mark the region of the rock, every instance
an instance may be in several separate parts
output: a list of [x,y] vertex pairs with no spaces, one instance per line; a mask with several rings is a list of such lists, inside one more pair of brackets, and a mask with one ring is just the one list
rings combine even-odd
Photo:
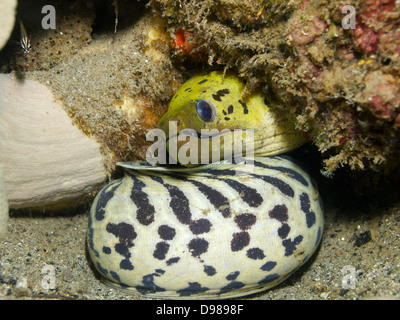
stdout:
[[357,236],[356,236],[354,244],[354,247],[360,247],[365,244],[372,240],[371,232],[368,230],[364,232]]

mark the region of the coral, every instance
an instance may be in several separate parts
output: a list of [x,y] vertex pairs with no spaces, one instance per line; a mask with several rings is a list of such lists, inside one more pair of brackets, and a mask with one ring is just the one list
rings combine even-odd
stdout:
[[386,21],[391,20],[397,17],[399,16],[393,11],[395,7],[395,0],[372,0],[367,2],[367,4],[361,11],[360,17],[356,21],[355,37],[356,49],[366,53],[372,53],[376,51],[381,40],[381,36],[388,34],[390,24],[386,23]]
[[390,74],[385,75],[380,71],[375,71],[366,77],[366,84],[364,92],[365,97],[367,97],[370,102],[368,106],[372,113],[378,118],[386,120],[394,120],[397,112],[396,108],[400,105],[400,95],[399,88],[394,78]]
[[247,80],[247,93],[258,87],[273,97],[277,108],[293,119],[299,129],[303,130],[325,158],[325,170],[332,171],[346,165],[353,169],[389,170],[397,165],[400,152],[399,126],[400,122],[399,104],[400,60],[400,4],[393,0],[383,0],[353,1],[355,16],[354,29],[341,27],[346,14],[341,11],[347,3],[342,0],[323,2],[315,0],[299,0],[287,2],[275,1],[256,1],[242,2],[231,0],[208,1],[200,2],[192,0],[179,4],[162,0],[153,0],[152,5],[166,19],[169,32],[173,34],[178,30],[190,31],[197,47],[207,54],[207,61],[210,66],[221,66],[227,69],[236,69],[240,76]]
[[271,24],[275,19],[283,16],[289,11],[293,9],[293,3],[287,3],[286,1],[256,0],[245,1],[237,0],[219,0],[214,1],[210,9],[216,16],[220,20],[228,23],[240,30],[252,28]]
[[173,41],[173,46],[177,49],[181,51],[181,53],[190,57],[197,60],[204,60],[205,57],[204,52],[198,50],[199,46],[201,45],[190,41],[191,37],[192,39],[193,32],[187,31],[180,29],[174,33],[175,38]]

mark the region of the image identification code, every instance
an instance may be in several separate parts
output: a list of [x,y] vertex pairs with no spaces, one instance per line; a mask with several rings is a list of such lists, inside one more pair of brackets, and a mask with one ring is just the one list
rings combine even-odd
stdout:
[[156,315],[182,315],[186,317],[191,313],[196,313],[212,315],[214,314],[219,315],[236,315],[234,314],[240,315],[244,310],[243,305],[222,304],[212,305],[205,305],[201,304],[199,307],[181,306],[183,307],[175,306],[169,306],[165,304],[156,308]]

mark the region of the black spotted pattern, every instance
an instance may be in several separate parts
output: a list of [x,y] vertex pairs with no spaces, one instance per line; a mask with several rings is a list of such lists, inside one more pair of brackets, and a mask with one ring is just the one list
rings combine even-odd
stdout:
[[279,274],[275,273],[267,275],[265,278],[264,278],[258,282],[260,285],[264,285],[269,283],[279,278],[280,277]]
[[120,268],[124,270],[133,270],[134,268],[132,264],[129,259],[124,259],[122,260],[121,260],[120,264]]
[[[286,196],[293,198],[295,193],[293,189],[289,184],[278,178],[270,176],[254,174],[248,174],[251,176],[258,179],[261,179],[269,184],[270,184],[275,187]],[[222,178],[216,178],[219,176],[235,176],[236,172],[233,170],[228,169],[220,170],[210,169],[212,170],[207,170],[207,173],[209,173],[213,176],[209,176],[209,178],[220,179],[224,179]]]
[[99,199],[96,205],[95,211],[95,215],[94,215],[96,220],[99,221],[103,220],[105,216],[105,208],[108,202],[114,195],[116,190],[120,185],[122,183],[122,179],[112,183],[112,184],[105,188],[103,188],[97,197]]
[[138,222],[146,226],[150,224],[154,221],[155,208],[149,202],[148,194],[142,190],[145,186],[145,183],[140,180],[133,175],[131,175],[132,179],[133,179],[134,185],[131,191],[130,197],[133,202],[137,208],[136,214]]
[[280,228],[278,230],[278,234],[281,239],[285,239],[288,235],[290,231],[290,227],[287,222],[288,220],[288,210],[286,206],[287,205],[281,204],[283,205],[277,205],[268,213],[270,218],[274,219],[278,221],[282,224]]
[[166,271],[162,269],[156,269],[155,272],[160,275],[163,275]]
[[225,197],[222,193],[215,189],[203,183],[193,179],[189,179],[186,177],[177,175],[176,177],[182,181],[189,182],[196,186],[199,191],[206,196],[206,197],[210,202],[222,215],[225,218],[229,217],[231,213],[230,210],[230,204],[229,199]]
[[[148,176],[165,187],[170,197],[169,205],[177,220],[188,228],[195,237],[189,240],[187,244],[189,251],[193,257],[198,257],[207,252],[211,244],[205,239],[197,236],[210,232],[212,225],[211,221],[205,218],[193,220],[190,204],[196,199],[192,199],[179,187],[165,182],[160,173],[150,173]],[[258,266],[262,271],[271,272],[277,266],[277,262],[268,260],[263,250],[257,247],[250,247],[250,233],[248,232],[257,221],[257,215],[253,213],[243,212],[232,218],[239,230],[231,235],[231,251],[235,252],[244,250],[247,258],[254,260],[260,260]],[[242,201],[252,208],[259,207],[264,201],[258,190],[229,177],[237,174],[235,170],[206,170],[211,175],[206,178],[221,181],[238,193]],[[120,268],[126,270],[135,269],[130,260],[131,255],[129,249],[134,246],[134,241],[137,235],[132,225],[125,223],[107,223],[106,230],[117,237],[119,242],[115,244],[115,251],[123,257],[120,262]],[[222,215],[226,218],[231,216],[230,200],[223,193],[202,182],[198,181],[186,174],[171,173],[166,175],[174,179],[179,179],[195,186]],[[130,197],[137,208],[136,213],[138,222],[146,226],[155,221],[155,210],[145,189],[147,184],[132,174],[133,185]],[[291,230],[288,222],[290,214],[286,205],[282,204],[276,206],[268,212],[270,218],[280,222],[278,233],[285,251],[285,256],[289,256],[294,253],[303,239],[302,235],[288,237]],[[154,258],[164,261],[164,265],[169,266],[181,262],[181,257],[171,255],[180,253],[171,249],[168,242],[176,238],[177,230],[166,223],[155,229],[160,239],[153,251]],[[290,184],[276,177],[249,173],[250,178],[259,179],[273,186],[286,196],[293,197],[295,193]],[[156,269],[154,273],[145,275],[142,280],[143,285],[135,287],[140,293],[152,293],[166,290],[155,284],[155,277],[161,277],[167,272],[163,269]],[[254,165],[277,171],[307,187],[309,182],[305,177],[294,170],[283,167],[267,165],[256,160]],[[308,229],[316,223],[316,215],[311,209],[310,198],[308,194],[304,192],[295,200],[300,202],[300,207],[305,216]],[[230,270],[222,275],[231,282],[220,290],[220,294],[239,289],[246,285],[238,280],[241,271],[233,271],[227,274]],[[104,208],[112,197],[121,182],[101,195],[101,199],[96,206],[95,218],[99,220],[104,219]],[[198,282],[189,282],[187,287],[176,292],[183,297],[205,292],[210,288],[204,287]],[[216,268],[210,265],[203,264],[203,271],[207,276],[211,277],[217,274]],[[277,272],[264,277],[258,284],[266,284],[279,278]],[[112,248],[104,246],[100,248],[103,253],[108,255],[112,252]],[[220,102],[225,93],[220,90],[214,98]],[[110,271],[110,275],[119,282],[119,274]],[[227,109],[228,115],[234,112],[231,104]],[[240,101],[245,114],[248,107]],[[108,270],[103,269],[97,265],[103,274],[107,274]],[[317,244],[321,236],[321,228],[318,232]]]
[[118,224],[108,223],[106,227],[106,231],[112,234],[118,238],[119,242],[115,244],[114,248],[116,252],[124,257],[126,259],[121,260],[120,264],[120,268],[124,270],[133,270],[134,267],[129,259],[131,256],[129,249],[134,246],[134,240],[137,236],[133,226],[129,224],[123,222]]
[[265,258],[265,255],[262,249],[258,248],[250,248],[252,249],[248,249],[246,253],[247,257],[254,260],[261,260]]
[[151,274],[150,274],[143,276],[142,281],[143,286],[137,286],[135,287],[137,291],[143,294],[146,294],[160,292],[166,291],[165,288],[160,287],[155,284],[154,281],[154,277],[156,276],[160,276],[159,274],[155,273]]
[[316,241],[315,243],[315,247],[318,246],[319,243],[321,239],[322,233],[321,227],[319,227],[317,233]]
[[227,280],[232,281],[236,280],[240,273],[239,271],[235,271],[233,272],[232,272],[228,275],[226,277]]
[[297,181],[308,188],[309,184],[306,178],[297,171],[296,170],[285,167],[279,166],[274,166],[268,165],[259,161],[254,161],[255,166],[264,168],[274,170],[281,172],[285,174],[289,177]]
[[250,113],[249,112],[248,108],[246,104],[247,103],[245,103],[240,100],[237,101],[242,105],[243,109],[243,113],[246,114]]
[[177,187],[172,185],[166,184],[163,185],[168,189],[171,198],[170,202],[170,206],[173,212],[179,221],[180,222],[187,225],[190,224],[191,220],[191,213],[190,209],[189,200],[184,193],[184,192]]
[[288,210],[286,206],[287,205],[277,205],[270,211],[269,212],[269,216],[273,219],[275,219],[282,223],[283,223],[287,222],[288,218]]
[[208,233],[210,230],[212,225],[210,221],[202,218],[191,222],[189,226],[190,229],[192,233],[196,235],[204,233]]
[[178,263],[180,259],[180,257],[175,257],[168,259],[166,262],[166,263],[168,266],[175,263]]
[[278,230],[278,235],[281,239],[285,239],[288,235],[290,231],[291,230],[289,225],[286,223],[284,223]]
[[274,261],[269,261],[267,262],[263,265],[262,265],[260,269],[264,271],[269,271],[273,270],[273,268],[278,264]]
[[190,209],[189,200],[186,196],[185,193],[176,186],[164,182],[164,180],[160,177],[151,175],[150,178],[160,183],[168,190],[170,197],[170,206],[174,214],[181,223],[187,225],[191,224],[191,213]]
[[256,222],[257,219],[255,215],[251,213],[245,213],[237,216],[235,216],[234,220],[238,227],[242,230],[247,230],[251,228]]
[[296,249],[298,244],[300,244],[303,239],[303,235],[299,235],[292,240],[287,238],[288,235],[291,229],[287,222],[288,218],[288,210],[286,205],[277,205],[269,212],[269,216],[273,219],[275,219],[282,223],[281,227],[278,230],[278,234],[281,239],[283,239],[282,244],[285,249],[285,256],[291,256]]
[[120,277],[116,272],[112,271],[110,271],[110,275],[116,280],[119,282],[120,282]]
[[[188,225],[191,232],[196,235],[210,232],[212,225],[209,220],[203,218],[196,220],[192,220],[192,213],[191,215],[189,200],[183,191],[176,186],[171,185],[164,182],[161,177],[155,176],[151,176],[152,179],[162,184],[168,191],[170,195],[170,206],[177,219],[182,223]],[[174,176],[178,179],[183,181],[190,182],[197,186],[202,193],[206,195],[209,200],[215,205],[219,206],[229,204],[229,202],[222,194],[203,184],[197,181],[188,179],[182,176]],[[164,237],[172,236],[173,231],[166,228],[171,228],[167,226],[162,226],[161,232]],[[161,236],[159,228],[159,234]]]
[[193,257],[197,257],[206,252],[207,252],[209,244],[205,239],[201,238],[194,238],[189,242],[188,247]]
[[282,241],[282,243],[285,248],[285,256],[289,256],[293,254],[293,253],[296,249],[298,244],[300,244],[303,239],[303,236],[301,235],[296,236],[293,241],[290,239],[286,239]]
[[194,294],[197,294],[206,292],[206,291],[210,289],[206,287],[202,287],[200,283],[196,282],[189,282],[189,286],[183,289],[177,291],[177,292],[181,297],[184,296],[190,296]]
[[306,215],[306,223],[308,228],[310,228],[315,224],[316,220],[316,216],[314,212],[312,211],[311,210],[310,199],[307,193],[302,193],[300,196],[300,203],[301,209]]
[[286,196],[293,198],[295,193],[294,192],[293,188],[290,185],[283,181],[275,177],[269,176],[265,176],[253,174],[250,175],[253,176],[253,177],[261,179],[277,188],[280,191]]
[[108,274],[108,270],[102,267],[100,263],[98,262],[97,261],[96,267],[99,272],[105,276]]
[[167,225],[161,225],[158,229],[158,233],[161,238],[161,239],[166,240],[171,240],[175,237],[176,233],[175,229]]
[[108,223],[106,227],[106,231],[112,234],[118,238],[119,242],[115,246],[116,252],[122,255],[127,258],[131,257],[128,249],[134,246],[134,240],[137,236],[133,226],[126,223],[122,222],[118,224]]
[[107,254],[111,254],[111,252],[112,252],[110,247],[105,246],[104,245],[102,249],[103,253]]
[[154,258],[158,259],[159,260],[164,260],[168,251],[170,247],[170,245],[164,241],[160,242],[159,242],[156,244],[156,248],[154,252],[153,253]]
[[244,282],[234,281],[230,283],[222,288],[221,287],[220,294],[222,294],[235,290],[237,290],[245,286]]
[[261,195],[259,194],[257,190],[244,184],[232,179],[224,179],[223,181],[238,192],[241,199],[251,207],[255,208],[259,206],[263,203],[263,199]]
[[[212,225],[210,221],[203,218],[196,220],[192,220],[192,213],[191,215],[189,200],[183,191],[178,188],[180,187],[165,183],[161,177],[155,176],[149,176],[155,181],[159,182],[168,190],[170,197],[170,207],[177,218],[182,224],[188,225],[190,230],[193,234],[197,235],[209,232]],[[205,239],[199,238],[194,238],[188,243],[188,247],[193,257],[198,257],[203,253],[207,252],[209,244]],[[161,247],[156,249],[154,256],[160,260],[164,259],[167,252],[166,243]],[[211,189],[202,184],[202,191],[207,190],[206,193],[210,194]],[[184,177],[175,177],[181,180],[188,181],[188,179]],[[166,236],[167,229],[165,227],[162,231],[164,236]],[[192,180],[189,182],[201,184]],[[164,248],[164,251],[160,250]]]
[[212,276],[216,274],[217,273],[216,269],[212,266],[204,265],[204,272],[205,272],[207,276]]
[[235,175],[235,170],[208,170],[207,172],[213,175],[211,176],[207,176],[208,178],[222,181],[239,193],[239,195],[243,201],[247,203],[250,206],[254,208],[259,207],[263,202],[263,197],[259,194],[257,190],[242,183],[238,181],[228,178],[220,177],[216,177],[223,175]]
[[231,249],[233,252],[242,250],[244,248],[249,245],[250,240],[250,236],[248,232],[241,232],[237,233],[234,233],[232,236],[231,245]]
[[215,94],[212,94],[212,98],[217,101],[222,101],[221,98],[222,97],[226,96],[225,95],[230,93],[229,89],[220,89],[222,90],[218,90]]

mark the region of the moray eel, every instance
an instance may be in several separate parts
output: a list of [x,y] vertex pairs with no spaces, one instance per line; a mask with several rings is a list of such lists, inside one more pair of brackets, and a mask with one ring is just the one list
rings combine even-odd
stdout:
[[[94,265],[107,284],[149,297],[181,299],[217,299],[238,297],[255,293],[271,288],[285,280],[311,257],[320,243],[324,224],[322,203],[318,191],[311,178],[290,159],[282,156],[253,156],[238,162],[227,159],[194,166],[154,166],[147,163],[133,162],[117,163],[125,169],[124,177],[110,183],[99,192],[91,207],[88,230],[88,250]],[[245,99],[241,96],[245,86],[238,78],[228,73],[224,78],[222,72],[210,72],[195,76],[181,87],[171,101],[170,109],[160,121],[160,127],[167,133],[169,153],[177,143],[177,155],[187,142],[178,140],[180,136],[202,142],[224,137],[223,143],[205,149],[197,157],[204,155],[206,160],[215,160],[209,155],[216,150],[216,154],[225,156],[225,151],[237,151],[251,142],[251,137],[255,137],[254,150],[255,155],[272,155],[291,150],[302,144],[303,138],[286,119],[267,106],[265,98],[258,92]],[[235,129],[250,129],[241,135],[229,134]]]
[[[261,92],[257,91],[245,98],[242,96],[246,85],[236,76],[229,72],[224,75],[222,71],[213,71],[195,75],[180,87],[170,102],[169,109],[159,122],[159,128],[165,132],[167,140],[167,149],[172,158],[184,165],[207,163],[233,156],[239,151],[239,156],[247,151],[247,155],[262,156],[270,156],[290,151],[302,145],[305,141],[304,137],[285,116],[278,112]],[[193,155],[185,163],[179,156],[178,152],[187,142],[188,138],[197,146],[197,150],[191,149]],[[206,144],[202,144],[205,140],[211,140]],[[176,125],[173,131],[171,125]],[[235,129],[238,133],[234,134]]]

